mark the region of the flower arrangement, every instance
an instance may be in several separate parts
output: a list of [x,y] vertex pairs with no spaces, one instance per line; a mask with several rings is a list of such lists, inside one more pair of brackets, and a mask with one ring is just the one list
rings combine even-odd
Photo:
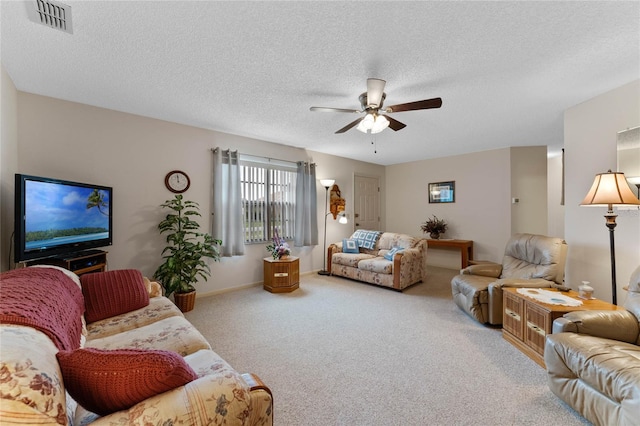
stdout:
[[425,233],[429,233],[432,238],[437,239],[441,233],[445,233],[448,225],[444,220],[440,219],[433,215],[433,218],[429,219],[421,225],[421,230]]
[[289,246],[284,239],[279,237],[276,227],[274,230],[274,236],[272,239],[272,243],[266,246],[267,251],[269,251],[274,259],[280,259],[285,256],[289,255],[291,251]]

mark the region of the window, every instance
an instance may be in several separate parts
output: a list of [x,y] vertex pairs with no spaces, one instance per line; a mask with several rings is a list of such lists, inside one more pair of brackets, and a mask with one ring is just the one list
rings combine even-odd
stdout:
[[276,229],[280,237],[289,240],[293,239],[295,226],[295,188],[296,174],[295,167],[285,162],[276,162],[272,160],[266,165],[256,161],[247,160],[245,156],[241,156],[240,174],[245,243],[258,243],[270,241],[273,236],[274,229]]

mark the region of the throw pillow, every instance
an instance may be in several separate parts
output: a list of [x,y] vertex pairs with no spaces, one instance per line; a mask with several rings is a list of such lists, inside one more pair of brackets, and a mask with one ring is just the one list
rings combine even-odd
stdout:
[[359,250],[357,241],[353,239],[343,239],[342,251],[345,253],[359,253]]
[[148,398],[186,384],[196,379],[197,375],[178,353],[160,350],[140,350],[132,349],[106,350],[85,348],[72,351],[59,351],[57,356],[66,389],[75,400],[86,409],[100,415],[105,415],[128,408]]
[[85,302],[85,320],[90,323],[145,307],[149,304],[149,296],[141,272],[133,269],[128,269],[86,274],[81,276],[82,291]]
[[395,254],[403,250],[405,250],[404,249],[400,247],[394,246],[384,255],[384,258],[390,261],[392,261],[394,257]]
[[378,231],[360,230],[356,230],[351,238],[357,241],[359,247],[372,250],[375,246],[381,233]]

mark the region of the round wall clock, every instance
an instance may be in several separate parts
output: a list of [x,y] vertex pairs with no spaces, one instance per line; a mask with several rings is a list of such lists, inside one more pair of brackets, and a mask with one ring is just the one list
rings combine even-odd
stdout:
[[165,184],[167,188],[172,192],[177,193],[182,193],[188,190],[190,184],[190,180],[188,176],[184,171],[175,170],[168,173],[165,178]]

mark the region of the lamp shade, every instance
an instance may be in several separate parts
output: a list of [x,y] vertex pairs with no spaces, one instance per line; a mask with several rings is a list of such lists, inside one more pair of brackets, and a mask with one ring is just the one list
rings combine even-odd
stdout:
[[321,179],[320,182],[323,187],[328,188],[332,186],[335,182],[335,180],[333,179]]
[[606,173],[597,174],[590,190],[580,205],[640,205],[640,201],[633,193],[629,187],[625,178],[624,173],[620,172],[612,172],[610,170]]
[[385,117],[380,115],[376,117],[375,122],[372,128],[371,129],[371,133],[374,134],[381,132],[389,126],[389,120]]

